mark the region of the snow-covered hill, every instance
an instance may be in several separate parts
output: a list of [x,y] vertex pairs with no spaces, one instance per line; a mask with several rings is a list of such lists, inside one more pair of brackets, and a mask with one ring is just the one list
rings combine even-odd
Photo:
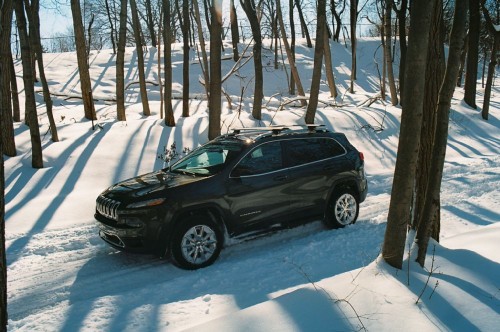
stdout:
[[[157,257],[126,254],[114,251],[99,239],[93,216],[95,199],[99,193],[114,182],[163,167],[157,155],[174,142],[179,147],[195,147],[207,140],[208,116],[204,99],[193,99],[190,104],[191,117],[181,118],[182,101],[173,100],[177,124],[175,128],[165,127],[159,117],[159,89],[153,84],[148,85],[152,117],[143,117],[139,100],[134,48],[127,50],[126,80],[131,85],[127,93],[127,122],[116,122],[114,99],[114,55],[107,51],[92,53],[90,63],[100,127],[92,132],[90,122],[83,119],[83,106],[77,97],[80,85],[74,53],[46,54],[46,69],[54,99],[56,121],[61,143],[51,143],[41,95],[37,98],[43,140],[45,169],[31,169],[29,131],[23,124],[15,124],[16,140],[19,156],[6,159],[6,223],[8,274],[9,329],[25,331],[176,331],[184,329],[214,331],[346,331],[350,330],[469,331],[496,331],[500,325],[500,192],[500,90],[494,89],[489,121],[483,121],[478,111],[469,109],[462,101],[462,91],[457,90],[452,104],[450,131],[442,194],[442,241],[430,245],[427,273],[410,259],[403,272],[386,265],[378,256],[384,234],[397,149],[401,109],[380,101],[367,108],[361,104],[377,94],[378,75],[374,57],[379,41],[374,39],[360,40],[358,65],[360,69],[354,95],[348,93],[350,57],[349,50],[338,44],[331,45],[339,95],[337,100],[330,99],[325,84],[315,122],[346,134],[352,143],[364,153],[369,181],[369,195],[363,204],[357,224],[338,230],[328,230],[319,222],[229,246],[214,265],[198,271],[184,271]],[[281,67],[274,70],[272,51],[265,50],[265,108],[261,124],[250,117],[253,77],[251,61],[223,85],[232,97],[233,109],[223,109],[223,133],[231,127],[258,125],[302,123],[305,110],[295,107],[276,112],[279,102],[287,97],[287,76]],[[297,58],[304,87],[310,86],[314,50],[299,45]],[[173,52],[175,92],[182,92],[182,49],[176,45]],[[204,88],[197,82],[201,72],[193,50],[191,70],[191,94],[201,96]],[[156,49],[149,49],[146,70],[150,82],[157,82]],[[230,60],[223,60],[223,74],[235,64]],[[242,87],[246,89],[240,111],[238,105]],[[478,86],[478,105],[482,104],[482,88]],[[21,65],[17,62],[16,71],[21,85]]]

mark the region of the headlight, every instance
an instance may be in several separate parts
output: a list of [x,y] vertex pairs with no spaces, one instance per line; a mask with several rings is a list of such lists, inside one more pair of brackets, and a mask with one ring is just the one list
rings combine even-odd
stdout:
[[157,198],[159,199],[154,199],[132,203],[127,205],[126,208],[130,208],[130,209],[134,208],[149,207],[156,206],[162,204],[165,200],[165,198]]

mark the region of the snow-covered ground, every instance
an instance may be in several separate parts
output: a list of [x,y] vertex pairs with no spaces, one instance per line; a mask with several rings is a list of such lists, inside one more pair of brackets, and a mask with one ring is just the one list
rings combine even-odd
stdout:
[[[378,77],[373,55],[379,43],[376,39],[364,39],[358,45],[358,77],[355,94],[346,93],[350,74],[350,51],[337,43],[332,48],[339,98],[331,100],[323,83],[320,99],[331,105],[320,104],[315,121],[346,134],[352,143],[364,153],[369,181],[369,196],[362,204],[358,223],[340,230],[327,230],[320,221],[226,247],[214,265],[197,271],[184,271],[157,257],[120,253],[106,245],[98,236],[93,214],[96,196],[114,182],[163,167],[158,155],[175,141],[178,148],[195,147],[207,140],[208,117],[205,100],[193,99],[190,104],[191,117],[181,118],[182,101],[173,100],[177,124],[175,128],[165,127],[159,117],[159,89],[148,84],[152,116],[145,117],[141,114],[134,49],[127,49],[126,79],[131,84],[127,94],[127,122],[116,122],[116,107],[111,101],[114,96],[114,55],[107,51],[92,52],[90,64],[100,128],[92,131],[91,122],[83,119],[83,107],[80,99],[63,97],[78,94],[79,82],[75,54],[45,54],[46,68],[54,98],[54,110],[60,142],[52,144],[41,96],[37,98],[43,141],[45,169],[31,169],[29,131],[25,125],[15,124],[16,142],[19,156],[6,159],[6,224],[8,275],[9,329],[13,331],[176,331],[181,330],[230,331],[348,331],[358,330],[383,331],[497,331],[500,324],[500,132],[500,90],[494,88],[489,121],[482,120],[478,111],[468,108],[462,101],[462,91],[457,89],[452,105],[449,142],[443,182],[441,243],[431,243],[425,271],[410,257],[401,271],[388,267],[379,256],[384,235],[397,147],[401,108],[378,102],[367,108],[361,104],[377,94]],[[233,109],[223,109],[223,133],[229,127],[302,123],[305,111],[297,107],[275,112],[281,99],[286,98],[287,76],[283,70],[272,67],[273,53],[265,51],[265,108],[261,123],[250,116],[253,79],[251,61],[223,85],[233,99]],[[299,45],[297,58],[304,87],[309,87],[314,51]],[[178,45],[173,50],[175,92],[182,92],[182,51]],[[198,80],[200,70],[193,52],[191,70],[191,94],[202,95],[203,89]],[[157,81],[156,51],[151,48],[146,56],[148,81]],[[233,66],[232,60],[223,60],[223,75]],[[246,88],[240,113],[238,107],[241,88]],[[478,105],[482,105],[483,89],[478,85]],[[21,85],[21,66],[18,61],[15,68]]]

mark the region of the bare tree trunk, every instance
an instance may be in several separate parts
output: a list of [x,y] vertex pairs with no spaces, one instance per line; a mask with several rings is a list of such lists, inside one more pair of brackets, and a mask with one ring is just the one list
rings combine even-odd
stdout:
[[405,85],[405,102],[402,113],[399,142],[387,224],[382,251],[382,255],[388,264],[401,270],[403,260],[407,230],[410,220],[410,213],[419,145],[422,118],[423,100],[425,85],[425,74],[430,18],[434,2],[433,0],[422,0],[413,3],[405,78],[406,82],[411,81],[412,85]]
[[480,6],[478,0],[469,0],[469,33],[466,69],[466,73],[464,89],[464,100],[466,104],[475,109],[477,108],[476,101],[478,61],[480,31]]
[[110,33],[110,37],[112,45],[113,50],[113,54],[116,54],[116,44],[114,36],[115,34],[115,27],[112,19],[108,0],[104,0],[105,4],[106,11],[110,27],[111,32]]
[[319,94],[322,66],[322,62],[324,54],[325,45],[324,44],[324,35],[326,35],[326,0],[318,0],[317,11],[317,18],[316,41],[314,59],[313,72],[310,91],[310,98],[305,117],[305,124],[314,124],[315,117]]
[[239,33],[238,26],[236,9],[234,4],[234,0],[230,0],[230,19],[231,33],[232,39],[233,55],[233,59],[235,62],[238,61],[239,57],[238,45],[239,41]]
[[[437,107],[439,91],[442,83],[446,66],[444,56],[444,40],[442,20],[443,4],[443,0],[436,0],[433,12],[432,21],[430,26],[429,43],[427,58],[426,78],[421,135],[419,154],[416,174],[414,206],[412,220],[412,228],[416,230],[419,226],[418,223],[424,207],[425,196],[430,176],[429,172],[432,160],[432,151],[436,132],[437,120]],[[434,225],[440,223],[440,216],[437,214],[432,216]],[[439,233],[431,235],[437,240],[439,239]]]
[[197,25],[198,37],[200,44],[201,51],[202,57],[202,62],[201,66],[204,77],[205,83],[204,85],[207,97],[207,100],[209,100],[209,86],[210,82],[209,69],[208,59],[206,51],[205,39],[204,38],[201,20],[199,9],[198,2],[197,0],[193,0],[193,6],[195,14],[195,18]]
[[252,116],[256,119],[261,120],[261,114],[263,94],[263,71],[261,55],[262,51],[262,44],[261,29],[256,10],[254,0],[240,0],[240,3],[248,18],[251,28],[254,41],[253,55],[254,59],[255,78],[254,97],[254,101],[252,111]]
[[468,44],[468,34],[466,34],[464,42],[464,45],[461,51],[460,65],[458,77],[457,82],[457,87],[461,87],[462,83],[462,79],[464,70],[467,52]]
[[82,96],[84,107],[85,117],[90,120],[97,120],[96,116],[92,94],[91,80],[90,80],[88,60],[86,52],[84,30],[82,21],[80,4],[79,0],[71,0],[71,6],[75,36],[75,40],[81,88]]
[[153,16],[152,11],[151,0],[145,0],[146,13],[147,21],[146,20],[147,26],[149,31],[152,44],[152,46],[156,48],[157,46],[157,42],[156,44],[157,39],[156,32],[155,32]]
[[[333,71],[331,52],[329,42],[328,35],[325,33],[323,33],[324,45],[324,54],[326,71],[326,75],[330,91],[330,96],[336,99],[337,95],[337,90],[335,85],[335,81]],[[326,27],[325,25],[325,29],[326,31]]]
[[183,22],[182,26],[183,36],[183,106],[182,117],[189,117],[190,114],[189,109],[189,91],[190,87],[189,82],[189,54],[190,50],[189,43],[189,27],[190,23],[189,16],[189,0],[183,0]]
[[10,156],[15,156],[16,154],[12,113],[12,103],[10,91],[11,81],[11,63],[12,59],[10,54],[11,26],[13,13],[12,6],[12,0],[6,0],[2,3],[0,0],[0,5],[2,5],[2,10],[0,13],[0,95],[0,115],[3,119],[0,123],[1,135],[0,139],[3,143],[3,148],[1,156],[3,162],[3,154]]
[[215,138],[221,134],[221,98],[222,94],[221,83],[222,76],[221,71],[221,48],[222,40],[221,36],[222,24],[222,0],[213,0],[212,5],[210,8],[211,18],[210,41],[210,88],[209,111],[209,131],[208,135],[210,140]]
[[[7,304],[7,270],[5,242],[5,195],[4,196],[5,186],[4,174],[3,143],[1,138],[0,140],[0,210],[0,331],[7,331],[8,319]],[[3,115],[0,113],[0,121],[4,122]],[[5,2],[0,1],[0,5],[5,6]],[[6,10],[7,8],[2,9]]]
[[25,96],[25,104],[27,119],[29,124],[32,147],[32,168],[43,168],[43,163],[41,142],[35,99],[33,74],[31,58],[32,52],[26,26],[26,19],[24,13],[24,8],[21,1],[14,1],[14,9],[16,13],[16,19],[21,45],[21,54],[23,66],[23,76]]
[[57,130],[52,109],[53,103],[51,97],[49,88],[45,74],[40,34],[39,6],[39,0],[32,0],[30,5],[28,0],[25,0],[25,7],[30,10],[26,10],[30,26],[34,26],[31,30],[30,41],[31,41],[38,65],[40,79],[42,84],[44,101],[46,105],[47,115],[49,122],[51,134],[51,138],[53,142],[59,142]]
[[[287,40],[282,14],[280,0],[277,0],[277,13],[280,25],[280,31],[285,48],[290,66],[291,72],[297,87],[298,92],[299,96],[305,97],[305,93],[296,67],[294,58]],[[307,105],[307,101],[305,99],[301,99],[301,104],[303,107]]]
[[308,29],[307,24],[305,21],[302,9],[299,0],[295,0],[295,4],[298,12],[302,30],[305,35],[307,43],[308,48],[312,48],[312,43]]
[[398,105],[399,101],[398,99],[392,64],[391,43],[392,29],[391,31],[392,22],[391,24],[392,12],[393,0],[386,0],[386,3],[384,19],[385,44],[384,51],[388,79],[391,96],[391,102],[393,106]]
[[8,57],[10,64],[9,63],[10,69],[10,81],[12,101],[13,115],[13,120],[16,122],[21,122],[20,117],[20,105],[19,101],[17,81],[16,74],[14,66],[13,59],[10,47],[9,48],[8,52]]
[[495,69],[497,65],[497,53],[500,49],[500,31],[496,29],[490,16],[490,15],[485,6],[485,0],[481,0],[481,6],[483,14],[485,18],[487,27],[494,40],[492,47],[491,54],[490,62],[488,68],[488,72],[486,85],[485,89],[483,105],[482,112],[482,118],[487,121],[489,117],[489,111],[491,95],[491,91],[493,83],[493,78],[495,73]]
[[341,18],[341,14],[342,14],[345,8],[345,0],[343,0],[343,7],[341,11],[339,13],[336,9],[335,1],[334,0],[330,0],[330,4],[332,16],[332,21],[334,19],[336,24],[333,24],[333,22],[332,23],[334,27],[335,25],[335,31],[333,35],[333,40],[337,42],[338,42],[342,24]]
[[144,66],[144,60],[142,44],[141,31],[141,27],[137,11],[137,7],[136,0],[130,0],[134,33],[134,37],[136,44],[137,60],[139,76],[140,86],[140,91],[143,110],[143,114],[146,116],[150,116],[151,113],[150,110],[147,92],[145,75]]
[[[295,32],[294,13],[293,15],[294,0],[289,0],[289,14],[290,28],[291,38],[290,51],[292,58],[293,62],[295,62],[295,45],[296,39]],[[290,70],[290,77],[289,91],[290,95],[295,95],[295,89],[296,85],[294,75],[292,72],[292,67]],[[277,11],[277,18],[278,22],[280,20]],[[286,35],[281,37],[286,39]],[[279,10],[281,10],[280,7]]]
[[397,16],[399,23],[399,33],[400,55],[399,82],[400,104],[403,105],[404,80],[404,76],[406,65],[407,50],[406,29],[406,15],[408,8],[408,0],[401,0],[399,10],[397,10]]
[[357,42],[356,31],[358,13],[357,10],[358,4],[358,0],[350,0],[350,22],[351,44],[351,59],[352,63],[351,68],[351,77],[350,88],[349,92],[354,94],[354,82],[356,79],[357,74],[356,47]]
[[439,94],[437,114],[438,114],[436,135],[432,154],[433,156],[430,171],[430,178],[425,197],[426,197],[424,208],[419,225],[416,236],[418,247],[418,255],[417,260],[423,268],[432,226],[432,216],[436,213],[441,185],[447,143],[449,119],[449,112],[451,105],[451,101],[455,87],[460,64],[460,51],[463,44],[466,24],[467,0],[457,0],[456,2],[453,23],[450,40],[450,46],[447,66],[444,79]]
[[[164,119],[164,106],[163,108],[164,103],[163,86],[161,75],[162,71],[161,66],[161,39],[160,39],[157,44],[158,45],[157,50],[158,73],[158,83],[160,95],[160,119]],[[162,33],[163,29],[162,23],[163,21],[163,10],[160,10],[160,17],[159,21],[158,34],[159,38],[160,38],[164,35]]]
[[118,49],[116,61],[116,89],[117,111],[117,121],[126,121],[125,102],[125,88],[124,67],[125,47],[126,43],[127,21],[127,0],[121,0],[120,13],[120,19],[118,43],[117,47]]
[[165,124],[170,127],[175,127],[175,120],[173,112],[172,103],[172,73],[171,50],[172,38],[171,25],[171,15],[170,0],[162,0],[163,5],[164,19],[163,23],[164,27],[163,36],[164,34],[164,75],[165,77],[164,94]]

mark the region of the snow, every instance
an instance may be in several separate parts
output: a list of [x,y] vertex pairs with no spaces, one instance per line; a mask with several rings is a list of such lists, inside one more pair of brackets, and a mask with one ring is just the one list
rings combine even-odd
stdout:
[[[114,56],[108,51],[92,52],[90,64],[100,128],[91,131],[91,122],[83,119],[83,107],[80,99],[63,97],[79,95],[79,84],[75,53],[44,54],[51,90],[61,96],[54,97],[54,111],[60,142],[51,143],[41,95],[37,96],[45,169],[31,169],[29,130],[23,123],[15,124],[16,142],[19,156],[5,159],[9,331],[173,331],[188,330],[225,331],[327,331],[368,330],[447,331],[497,331],[500,324],[500,193],[500,134],[499,88],[493,90],[489,121],[482,120],[478,111],[470,109],[462,102],[463,92],[457,88],[452,104],[449,142],[443,180],[441,241],[431,243],[424,271],[414,261],[414,251],[405,260],[404,269],[399,271],[387,265],[379,256],[384,235],[397,148],[401,109],[379,101],[369,107],[357,106],[377,94],[378,77],[373,56],[379,43],[377,39],[361,39],[359,43],[358,80],[355,85],[356,94],[348,94],[350,58],[349,50],[338,44],[332,45],[339,98],[332,100],[323,81],[320,99],[328,103],[319,105],[316,122],[347,135],[349,139],[365,156],[370,194],[362,204],[357,224],[338,230],[327,230],[320,221],[244,242],[236,242],[224,249],[214,265],[197,271],[182,271],[165,260],[154,256],[120,253],[106,245],[99,237],[93,215],[97,195],[114,182],[163,167],[158,155],[175,141],[179,150],[196,147],[207,140],[208,118],[205,100],[197,99],[190,102],[191,117],[182,118],[182,101],[173,99],[177,127],[166,128],[159,116],[159,93],[157,85],[148,84],[152,117],[142,116],[138,84],[131,84],[127,94],[127,122],[117,122],[115,118],[114,91]],[[302,123],[306,110],[290,106],[278,112],[279,101],[288,98],[285,72],[268,64],[265,71],[265,108],[262,121],[253,120],[250,113],[253,93],[252,61],[224,83],[224,89],[232,96],[234,109],[223,109],[223,133],[230,127]],[[297,60],[304,87],[310,87],[313,50],[299,44]],[[175,93],[182,92],[182,49],[177,45],[172,49]],[[127,83],[137,82],[134,48],[127,49],[125,70]],[[157,82],[156,51],[151,48],[146,56],[148,81]],[[202,73],[194,60],[191,66],[191,94],[202,95],[204,91],[197,79]],[[246,88],[240,113],[237,106],[242,87]],[[223,61],[223,76],[232,67],[233,61]],[[263,58],[266,64],[274,58],[267,49]],[[16,62],[16,72],[21,85],[21,63]],[[478,105],[482,105],[482,89],[478,87]]]

